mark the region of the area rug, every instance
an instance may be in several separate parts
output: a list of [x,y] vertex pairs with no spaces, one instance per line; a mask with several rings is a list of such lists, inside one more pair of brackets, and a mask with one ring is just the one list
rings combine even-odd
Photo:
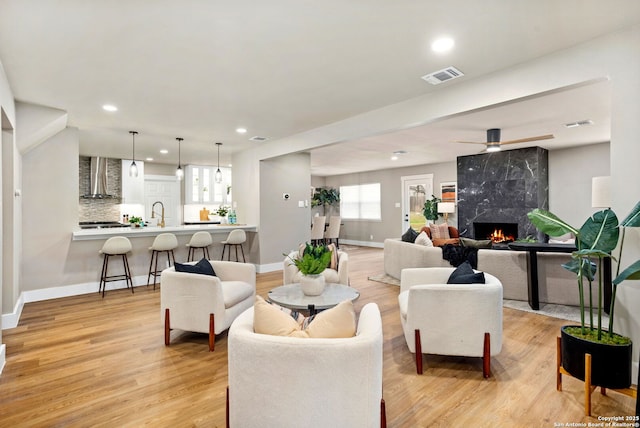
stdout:
[[[527,301],[509,300],[504,299],[503,302],[503,306],[509,308],[547,316],[571,321],[579,323],[580,321],[580,307],[544,303],[540,303],[540,310],[532,310]],[[385,274],[384,274],[369,276],[369,280],[395,286],[400,286],[400,280]],[[608,325],[608,316],[604,313],[602,321],[603,325]],[[588,319],[588,312],[585,317]]]

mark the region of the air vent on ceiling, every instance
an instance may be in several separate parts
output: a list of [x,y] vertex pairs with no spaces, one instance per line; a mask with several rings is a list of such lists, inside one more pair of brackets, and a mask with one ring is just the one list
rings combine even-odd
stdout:
[[251,141],[255,141],[259,142],[266,141],[268,139],[267,137],[255,136],[248,139]]
[[444,69],[422,76],[422,78],[429,83],[435,85],[454,79],[465,75],[461,71],[452,66],[451,66]]

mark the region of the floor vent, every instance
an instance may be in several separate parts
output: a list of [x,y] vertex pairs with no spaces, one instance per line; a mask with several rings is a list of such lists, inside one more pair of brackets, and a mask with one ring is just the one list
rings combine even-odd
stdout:
[[452,66],[451,66],[444,69],[422,76],[422,79],[433,85],[435,85],[460,77],[465,75],[459,70]]

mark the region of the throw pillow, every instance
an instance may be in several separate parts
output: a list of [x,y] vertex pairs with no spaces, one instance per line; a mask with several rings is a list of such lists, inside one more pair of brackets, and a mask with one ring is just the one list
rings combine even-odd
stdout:
[[345,301],[332,308],[317,314],[304,320],[298,318],[297,320],[274,305],[267,302],[260,296],[256,296],[256,300],[254,304],[254,333],[305,338],[343,338],[354,337],[356,330],[356,315],[351,301]]
[[450,239],[450,237],[447,223],[443,223],[438,225],[432,224],[429,226],[431,231],[431,235],[432,239]]
[[350,300],[346,300],[334,307],[316,314],[310,322],[306,323],[304,329],[293,333],[292,336],[297,337],[320,338],[343,338],[354,337],[356,330],[356,316],[353,304]]
[[448,244],[455,245],[459,245],[459,238],[451,238],[447,239],[433,238],[432,242],[434,246],[440,247],[444,246]]
[[414,243],[416,238],[417,238],[418,234],[413,228],[409,227],[409,229],[402,235],[401,239],[405,242]]
[[485,280],[484,273],[480,272],[476,273],[473,269],[468,261],[466,261],[459,265],[451,274],[446,284],[467,284],[480,283],[484,284]]
[[485,249],[491,249],[492,247],[492,242],[489,238],[489,240],[476,240],[468,238],[461,237],[459,238],[460,242],[460,245],[464,247],[472,248]]
[[210,262],[206,258],[202,258],[200,261],[195,264],[187,264],[175,263],[175,270],[178,272],[183,272],[199,274],[214,276],[216,276],[215,272]]
[[331,269],[336,270],[338,269],[338,255],[337,248],[335,244],[328,244],[327,247],[331,253],[331,256],[329,264],[327,267]]
[[417,244],[429,247],[433,247],[434,245],[430,238],[427,236],[426,232],[422,231],[418,236],[415,241],[415,244]]
[[282,336],[290,336],[295,332],[300,330],[300,324],[289,315],[280,310],[276,307],[268,303],[260,296],[256,296],[256,300],[254,304],[254,320],[253,324],[255,333]]

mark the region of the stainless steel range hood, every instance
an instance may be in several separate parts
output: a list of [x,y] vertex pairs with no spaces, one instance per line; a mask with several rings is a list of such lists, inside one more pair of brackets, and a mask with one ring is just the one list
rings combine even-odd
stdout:
[[90,157],[90,188],[88,192],[81,197],[86,198],[97,199],[110,198],[114,198],[115,196],[108,194],[107,168],[107,158],[101,157]]

